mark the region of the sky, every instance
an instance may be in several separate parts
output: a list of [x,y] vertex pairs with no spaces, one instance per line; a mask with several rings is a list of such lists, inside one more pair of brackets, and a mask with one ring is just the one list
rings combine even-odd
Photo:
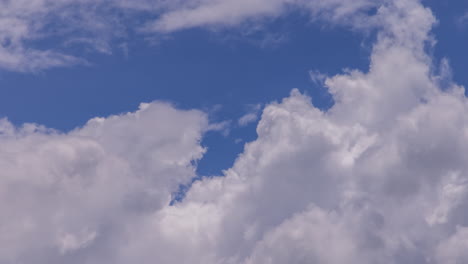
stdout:
[[0,0],[0,193],[0,264],[78,263],[163,263],[252,264],[298,263],[377,263],[454,264],[468,262],[468,110],[467,87],[468,2],[460,0],[119,0]]
[[308,22],[308,18],[297,12],[269,24],[265,28],[244,36],[233,29],[228,32],[215,32],[199,29],[177,32],[158,44],[152,44],[142,39],[128,40],[128,55],[116,46],[112,54],[94,54],[88,57],[90,65],[44,70],[33,72],[3,72],[0,76],[2,84],[0,110],[2,114],[15,124],[30,122],[65,131],[81,126],[90,118],[132,111],[142,102],[158,100],[169,101],[184,109],[196,108],[209,112],[214,122],[230,122],[229,134],[211,133],[207,135],[206,144],[211,150],[200,164],[200,173],[204,175],[214,175],[231,166],[235,158],[242,150],[243,142],[255,139],[255,122],[241,127],[236,125],[238,119],[254,110],[255,106],[265,105],[288,95],[291,89],[298,88],[314,96],[314,103],[323,109],[332,105],[332,99],[324,88],[311,80],[309,72],[319,70],[334,74],[342,71],[343,67],[365,68],[368,60],[369,47],[363,49],[362,44],[366,41],[361,34],[338,28],[328,30]]

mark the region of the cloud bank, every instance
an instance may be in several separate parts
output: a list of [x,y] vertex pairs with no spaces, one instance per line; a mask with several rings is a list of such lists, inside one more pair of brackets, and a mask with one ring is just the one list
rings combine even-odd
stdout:
[[[247,144],[233,165],[219,177],[206,178],[193,184],[183,201],[169,207],[171,193],[194,177],[194,162],[202,157],[204,150],[200,145],[202,135],[210,126],[203,112],[178,110],[169,105],[158,103],[143,105],[137,112],[92,120],[82,127],[64,135],[33,124],[15,128],[6,120],[2,121],[0,143],[1,192],[0,207],[4,213],[0,219],[0,263],[20,263],[117,263],[204,263],[222,264],[343,263],[454,264],[467,262],[468,232],[468,102],[463,88],[447,80],[447,66],[437,75],[432,58],[424,51],[432,42],[430,31],[436,20],[431,11],[415,0],[393,0],[380,6],[374,19],[381,29],[373,49],[369,72],[350,70],[343,74],[326,78],[325,82],[336,103],[326,113],[314,107],[309,97],[293,89],[289,97],[265,107],[257,128],[258,139]],[[182,3],[182,10],[190,9],[197,14],[210,6],[232,5],[231,1],[189,1]],[[332,6],[338,11],[345,1],[316,1],[317,5]],[[341,12],[356,12],[366,1],[358,2]],[[174,9],[156,21],[170,21],[167,17],[178,17],[174,7],[166,7]],[[268,12],[290,2],[274,1]]]

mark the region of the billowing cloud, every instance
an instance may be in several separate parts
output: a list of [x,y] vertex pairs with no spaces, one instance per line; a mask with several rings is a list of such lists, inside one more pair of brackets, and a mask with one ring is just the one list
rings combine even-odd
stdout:
[[205,150],[200,145],[201,136],[208,126],[206,115],[198,111],[181,111],[162,103],[142,104],[137,112],[90,120],[85,126],[65,134],[31,124],[17,128],[5,119],[0,122],[0,176],[0,207],[3,212],[0,217],[0,263],[84,263],[101,260],[113,262],[114,246],[124,244],[127,229],[131,230],[151,212],[161,209],[170,202],[172,192],[176,191],[179,185],[187,183],[195,176],[193,162],[200,159]]
[[[439,71],[445,76],[434,76],[434,61],[424,50],[433,43],[430,32],[435,20],[431,11],[415,0],[393,0],[380,7],[374,17],[381,28],[373,49],[369,72],[352,70],[324,80],[336,104],[325,113],[313,106],[309,97],[294,89],[289,97],[265,107],[257,128],[258,139],[247,144],[233,165],[219,177],[205,178],[193,184],[183,201],[168,206],[171,193],[194,176],[192,161],[200,158],[205,150],[198,144],[203,131],[210,127],[203,112],[181,111],[160,103],[144,105],[136,113],[92,120],[82,128],[63,134],[32,125],[16,128],[6,121],[1,123],[0,154],[0,207],[4,213],[0,219],[0,263],[114,263],[118,264],[141,263],[273,264],[278,263],[394,263],[429,264],[462,263],[467,262],[468,194],[468,103],[463,87],[447,81],[442,88],[440,79],[447,79],[446,68]],[[193,2],[194,9],[212,1]]]

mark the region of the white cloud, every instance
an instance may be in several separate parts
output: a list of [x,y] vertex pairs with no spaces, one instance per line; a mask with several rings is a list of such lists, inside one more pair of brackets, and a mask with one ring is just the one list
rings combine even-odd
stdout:
[[243,116],[238,120],[238,124],[241,126],[245,126],[251,123],[256,121],[258,118],[258,114],[256,113],[247,113],[247,114]]
[[221,132],[222,135],[226,137],[227,136],[229,135],[231,127],[231,121],[229,120],[220,122],[216,123],[213,123],[209,125],[208,130],[213,131]]
[[438,246],[436,254],[437,256],[437,260],[441,263],[452,264],[463,263],[468,261],[468,253],[466,249],[468,248],[468,227],[457,227],[455,234],[447,240],[443,242]]
[[264,263],[339,263],[367,263],[365,258],[357,253],[357,245],[352,233],[341,221],[336,215],[330,214],[318,208],[313,207],[302,213],[292,217],[270,231],[256,246],[251,256],[245,262],[249,264]]
[[[133,32],[159,35],[193,27],[215,27],[236,26],[247,21],[261,21],[266,17],[277,17],[293,9],[308,10],[313,19],[323,19],[337,23],[343,23],[358,27],[372,25],[364,11],[384,1],[361,0],[357,1],[331,0],[213,0],[204,1],[194,0],[175,1],[153,0],[97,0],[0,0],[0,68],[14,71],[31,72],[40,71],[48,68],[88,63],[82,56],[70,51],[70,46],[77,45],[86,49],[111,55],[114,48],[122,44],[115,41],[126,41],[128,32]],[[42,46],[36,43],[42,41]]]
[[[279,16],[292,9],[299,8],[309,11],[314,19],[321,18],[335,22],[356,24],[358,22],[357,18],[364,14],[360,12],[379,5],[385,1],[376,1],[360,0],[356,1],[334,0],[237,0],[210,0],[206,1],[190,0],[182,3],[178,2],[170,7],[162,14],[160,18],[148,25],[147,29],[162,32],[169,32],[186,28],[206,26],[231,26],[240,24],[249,21],[257,21],[263,18]],[[358,26],[363,26],[360,20]]]
[[114,254],[113,247],[122,245],[127,228],[137,224],[148,215],[167,205],[171,199],[172,192],[176,191],[179,184],[187,184],[195,174],[191,161],[200,159],[205,150],[200,145],[201,135],[208,126],[206,114],[196,111],[179,111],[164,103],[143,104],[138,112],[103,118],[92,119],[86,125],[67,134],[63,134],[33,125],[26,125],[21,128],[15,128],[6,120],[1,121],[0,152],[0,207],[3,212],[0,217],[0,263],[77,263],[105,259],[110,260]]
[[466,27],[468,20],[468,12],[465,12],[465,13],[457,18],[456,21],[457,26],[462,27],[462,28]]
[[145,105],[136,113],[92,120],[84,127],[63,135],[32,124],[18,130],[5,120],[0,125],[0,182],[0,207],[5,213],[0,218],[0,263],[117,263],[205,263],[209,264],[318,263],[385,263],[438,264],[466,262],[468,194],[468,101],[464,94],[464,88],[453,84],[440,90],[440,76],[433,76],[432,59],[425,52],[426,44],[431,43],[430,30],[436,18],[416,0],[395,0],[379,9],[376,16],[382,28],[374,46],[369,72],[353,71],[327,78],[325,83],[337,103],[328,111],[323,112],[313,106],[309,98],[295,90],[283,101],[266,105],[257,128],[258,139],[245,145],[244,151],[222,177],[208,178],[195,182],[182,202],[168,207],[171,192],[195,175],[190,161],[200,158],[204,151],[199,145],[201,133],[210,128],[203,113],[195,111],[181,111],[160,103]]
[[259,113],[261,109],[261,105],[259,104],[255,105],[252,105],[248,108],[250,108],[249,112],[244,115],[238,119],[238,125],[242,127],[254,122],[258,120],[259,116]]
[[323,85],[326,80],[328,76],[327,75],[316,70],[312,70],[308,72],[310,73],[309,74],[310,78],[313,83],[319,85]]
[[[455,227],[468,225],[466,190],[468,142],[468,104],[463,88],[453,85],[446,91],[439,90],[437,78],[431,75],[432,60],[424,53],[425,43],[431,41],[428,34],[435,20],[431,12],[415,1],[398,1],[379,10],[383,27],[373,51],[371,66],[368,73],[356,71],[328,78],[326,82],[337,103],[326,113],[313,107],[309,98],[295,91],[281,103],[275,103],[266,107],[257,129],[259,139],[248,144],[231,169],[227,170],[224,177],[206,179],[193,185],[183,202],[157,213],[153,219],[166,219],[170,216],[170,221],[153,221],[148,228],[142,227],[141,233],[150,229],[157,233],[181,229],[182,236],[175,231],[173,236],[146,236],[146,243],[191,253],[180,257],[155,254],[145,255],[145,259],[166,263],[308,263],[439,263],[463,261],[464,236]],[[144,254],[135,247],[132,256]]]
[[[51,35],[65,33],[61,31],[72,30],[72,27],[80,27],[84,24],[75,23],[71,24],[66,22],[71,22],[76,15],[81,9],[78,4],[85,1],[61,0],[57,1],[45,0],[33,0],[29,1],[19,0],[6,0],[0,2],[0,67],[5,69],[17,71],[35,71],[58,66],[66,66],[86,62],[71,55],[55,50],[57,47],[45,49],[36,49],[31,43]],[[68,17],[72,8],[73,10],[73,16]]]

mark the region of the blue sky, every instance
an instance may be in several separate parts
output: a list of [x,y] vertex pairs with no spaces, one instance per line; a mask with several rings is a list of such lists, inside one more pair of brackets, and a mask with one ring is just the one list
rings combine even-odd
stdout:
[[0,0],[0,264],[151,264],[276,264],[293,263],[340,264],[445,264],[468,263],[468,107],[467,88],[468,1],[462,0],[63,0]]
[[[320,24],[310,23],[307,17],[298,13],[293,13],[267,24],[263,30],[245,35],[235,29],[218,32],[200,29],[191,29],[175,33],[153,45],[143,39],[129,40],[128,45],[128,54],[116,47],[113,55],[101,54],[85,54],[91,65],[51,69],[30,73],[1,72],[0,82],[3,88],[0,95],[0,113],[18,125],[27,122],[39,123],[55,129],[66,131],[82,125],[93,117],[132,111],[142,102],[158,100],[168,101],[184,109],[196,108],[209,111],[214,122],[231,121],[230,133],[226,136],[221,133],[207,133],[204,144],[210,149],[198,167],[202,175],[214,175],[231,166],[236,156],[242,151],[243,145],[235,140],[252,141],[255,137],[255,123],[243,128],[236,125],[237,120],[249,111],[251,105],[271,103],[287,96],[294,87],[312,96],[315,105],[325,109],[334,102],[322,84],[311,80],[309,71],[319,71],[331,75],[339,73],[345,68],[357,68],[365,70],[368,64],[370,49],[368,36],[339,27],[330,28]],[[54,45],[46,41],[43,45]]]
[[[245,127],[235,127],[236,120],[248,112],[250,105],[264,104],[286,97],[293,88],[297,88],[311,96],[314,104],[323,110],[333,104],[333,100],[321,83],[312,82],[308,73],[315,70],[328,75],[340,74],[345,68],[367,70],[373,33],[352,31],[345,26],[338,26],[317,22],[310,22],[309,17],[299,12],[294,12],[264,24],[261,28],[249,33],[249,26],[224,30],[188,29],[166,35],[155,40],[146,38],[134,33],[123,49],[122,42],[111,43],[112,54],[98,53],[85,47],[73,46],[73,53],[88,60],[89,64],[22,73],[7,71],[0,72],[0,114],[18,125],[28,122],[37,123],[63,131],[68,131],[82,125],[92,117],[131,111],[140,103],[158,100],[168,101],[184,109],[197,108],[210,112],[213,121],[232,121],[228,136],[209,132],[204,139],[204,145],[210,149],[198,166],[201,175],[214,175],[231,166],[236,156],[242,151],[243,145],[235,140],[250,141],[255,138],[255,124]],[[439,21],[433,32],[438,36],[436,48],[431,48],[436,58],[448,58],[453,68],[454,79],[461,84],[468,84],[468,76],[462,73],[466,63],[464,48],[468,42],[468,19],[463,23],[464,10],[468,10],[468,4],[462,0],[444,1],[427,0],[426,4],[434,11]],[[43,48],[54,47],[65,40],[58,37],[37,41],[34,45]]]

